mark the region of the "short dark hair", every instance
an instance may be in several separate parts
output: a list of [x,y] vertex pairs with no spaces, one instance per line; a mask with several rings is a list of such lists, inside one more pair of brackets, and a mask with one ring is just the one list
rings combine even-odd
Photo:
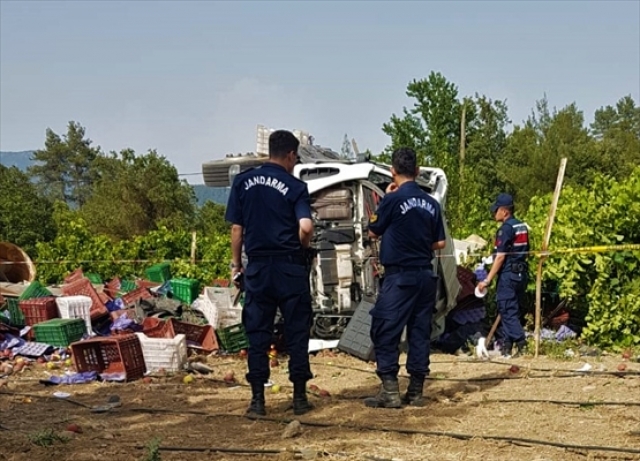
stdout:
[[297,152],[300,142],[294,135],[292,132],[285,130],[275,130],[269,137],[269,157],[284,158],[292,151]]
[[398,175],[410,177],[415,177],[416,167],[417,169],[417,160],[415,151],[410,148],[397,148],[392,154],[392,165]]

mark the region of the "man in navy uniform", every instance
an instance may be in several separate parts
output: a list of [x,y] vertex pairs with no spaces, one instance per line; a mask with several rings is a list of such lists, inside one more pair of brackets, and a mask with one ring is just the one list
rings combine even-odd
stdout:
[[496,234],[494,252],[494,261],[490,271],[485,280],[478,283],[479,290],[484,291],[494,278],[498,277],[496,298],[498,312],[501,317],[503,342],[502,349],[502,354],[506,359],[511,356],[514,343],[517,347],[516,354],[521,353],[526,346],[525,333],[520,321],[520,309],[528,280],[528,265],[526,260],[529,250],[529,244],[528,227],[525,223],[515,218],[513,198],[510,194],[500,193],[490,210],[495,220],[502,223]]
[[[384,267],[384,279],[375,305],[372,309],[371,338],[373,343],[377,366],[376,372],[382,382],[380,392],[374,397],[365,399],[365,405],[371,407],[400,408],[403,403],[419,406],[423,404],[423,391],[424,379],[428,375],[432,316],[436,300],[437,278],[432,270],[433,251],[446,247],[445,234],[440,204],[420,188],[415,181],[419,171],[415,153],[412,149],[401,148],[392,153],[392,181],[375,214],[371,216],[368,227],[370,237],[375,238],[381,235],[380,261]],[[411,379],[406,394],[400,399],[398,379],[399,365],[399,345],[405,325],[407,329],[408,351],[406,367]]]
[[[269,136],[269,160],[259,168],[240,173],[234,180],[230,193],[225,218],[231,222],[232,256],[232,277],[242,274],[245,292],[245,303],[242,314],[242,321],[249,341],[247,378],[252,390],[252,399],[246,415],[266,416],[264,386],[270,376],[268,352],[272,339],[275,315],[279,307],[284,319],[284,334],[289,355],[289,378],[294,384],[293,408],[296,415],[304,414],[312,409],[306,397],[306,382],[313,377],[310,368],[308,352],[312,314],[311,298],[305,251],[309,248],[313,230],[307,184],[290,174],[299,159],[297,152],[300,142],[290,131],[278,130]],[[242,267],[241,254],[243,243],[248,260],[247,268]]]

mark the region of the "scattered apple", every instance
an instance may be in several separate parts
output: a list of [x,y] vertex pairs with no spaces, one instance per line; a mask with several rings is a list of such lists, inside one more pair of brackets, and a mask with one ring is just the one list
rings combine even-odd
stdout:
[[224,376],[224,378],[223,378],[226,383],[234,383],[235,381],[234,371],[227,371]]
[[39,364],[44,364],[46,363],[46,359],[44,359],[44,357],[40,356],[42,357],[38,357],[36,361]]
[[61,356],[59,354],[55,353],[51,355],[51,360],[54,361],[59,361],[61,360]]
[[279,365],[279,360],[278,362],[277,358],[273,358],[271,359],[270,360],[270,365],[272,368],[280,366]]
[[632,355],[631,351],[627,349],[622,354],[622,358],[626,360],[628,360],[630,359]]
[[20,357],[19,357],[14,361],[17,363],[21,363],[25,362],[24,358]]
[[74,364],[73,363],[72,359],[69,358],[65,360],[64,363],[65,366],[70,367]]
[[47,369],[52,370],[56,368],[57,367],[55,363],[51,362],[48,362],[46,365]]
[[271,388],[272,393],[279,393],[280,391],[280,386],[276,384],[274,384]]
[[239,353],[240,356],[242,357],[246,357],[248,354],[246,349],[241,349]]
[[622,372],[626,370],[627,368],[626,364],[622,363],[617,366],[617,370]]
[[325,397],[329,397],[330,395],[330,394],[327,390],[323,389],[320,389],[318,393],[319,393],[320,396]]
[[183,383],[185,384],[189,384],[193,382],[194,380],[193,376],[191,375],[186,375],[183,379]]
[[70,432],[81,434],[83,432],[81,428],[76,424],[74,424],[72,423],[67,426],[66,430]]
[[520,370],[520,368],[516,365],[512,365],[509,369],[510,372],[514,374],[518,373]]
[[142,379],[143,383],[148,384],[152,383],[152,378],[147,376]]
[[309,390],[313,391],[315,392],[319,390],[319,387],[318,386],[314,384],[310,384],[309,386]]

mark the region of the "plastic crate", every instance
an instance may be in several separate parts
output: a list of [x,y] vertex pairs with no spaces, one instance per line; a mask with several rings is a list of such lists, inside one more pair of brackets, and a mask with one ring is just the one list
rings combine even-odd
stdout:
[[200,282],[195,279],[182,278],[184,279],[173,279],[170,281],[173,297],[181,301],[190,305],[194,300],[198,298],[200,290]]
[[146,371],[146,367],[140,341],[135,334],[130,334],[103,338],[94,338],[73,343],[71,347],[76,370],[80,373],[94,371],[100,374],[105,373],[109,374],[122,373],[124,380],[129,381],[142,378]]
[[6,302],[6,307],[9,312],[9,319],[12,326],[21,327],[25,326],[25,318],[24,313],[20,310],[19,305],[19,300],[16,298],[5,298]]
[[[19,301],[19,309],[24,313],[25,325],[32,326],[51,319],[59,318],[59,313],[55,297],[52,296],[48,297],[35,298]],[[27,333],[27,339],[33,339],[33,330]]]
[[128,305],[135,304],[139,300],[152,298],[153,296],[148,289],[144,288],[137,288],[132,291],[122,296],[121,298],[125,306],[130,306]]
[[65,347],[72,343],[81,339],[87,333],[85,321],[81,318],[73,319],[54,319],[34,325],[35,337],[38,342],[60,347]]
[[109,313],[105,303],[95,290],[89,279],[85,278],[81,278],[69,284],[63,285],[62,292],[64,296],[80,295],[89,296],[92,300],[92,305],[90,311],[92,321],[93,320],[103,317]]
[[127,293],[132,291],[138,287],[135,281],[129,280],[120,280],[119,278],[115,278],[105,284],[104,292],[106,292],[111,298],[115,298],[120,297]]
[[154,317],[147,317],[143,319],[142,326],[143,330],[141,331],[147,336],[153,338],[173,338],[175,335],[171,326],[171,322]]
[[197,308],[203,313],[211,325],[218,329],[236,325],[242,322],[242,307],[238,306],[233,306],[233,294],[230,288],[212,287],[205,287],[203,296]]
[[66,319],[75,319],[80,318],[84,320],[86,327],[86,332],[92,334],[91,316],[90,312],[92,304],[92,301],[90,297],[82,295],[76,295],[74,296],[61,296],[56,298],[56,302],[61,318]]
[[237,324],[229,327],[218,329],[217,333],[220,343],[222,349],[231,353],[239,352],[240,350],[248,348],[249,344],[247,336],[243,324]]
[[87,278],[91,281],[91,283],[100,285],[104,283],[102,278],[99,274],[95,273],[86,273],[85,276]]
[[52,296],[52,293],[39,282],[35,280],[28,286],[18,298],[20,301],[35,298]]
[[173,338],[151,338],[142,333],[135,333],[140,341],[147,371],[152,372],[163,369],[169,372],[175,372],[182,369],[187,360],[187,353],[186,336],[180,333]]
[[173,335],[184,334],[186,337],[187,347],[209,353],[219,349],[219,347],[215,331],[211,325],[198,325],[179,321],[173,318],[171,318],[168,323],[170,324]]
[[157,282],[161,283],[167,281],[171,279],[171,272],[169,263],[159,263],[150,267],[145,270],[145,275],[147,279],[153,282]]
[[83,271],[80,267],[68,275],[64,280],[64,284],[66,284],[71,283],[84,277]]

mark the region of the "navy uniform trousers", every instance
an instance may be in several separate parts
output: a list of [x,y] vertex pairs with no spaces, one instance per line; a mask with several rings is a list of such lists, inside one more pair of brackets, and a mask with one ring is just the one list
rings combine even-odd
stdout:
[[250,258],[244,274],[245,292],[245,303],[242,314],[242,321],[249,341],[248,356],[248,371],[246,378],[249,383],[265,383],[269,380],[270,368],[268,353],[273,337],[275,316],[279,307],[284,320],[284,333],[289,360],[289,378],[291,382],[307,381],[313,377],[310,369],[308,352],[310,333],[313,317],[308,272],[303,264],[289,262],[287,258],[269,257]]
[[429,362],[431,327],[436,298],[437,278],[430,269],[413,270],[406,268],[397,271],[385,267],[385,276],[375,306],[370,312],[372,319],[370,336],[373,342],[378,376],[397,376],[399,371],[399,345],[404,327],[407,326],[408,353],[406,367],[409,374],[421,379],[429,374]]
[[525,336],[524,330],[520,321],[520,308],[527,284],[528,275],[525,273],[506,271],[500,273],[498,278],[496,298],[497,304],[497,310],[501,317],[501,329],[503,338],[507,343],[512,344],[524,340]]

